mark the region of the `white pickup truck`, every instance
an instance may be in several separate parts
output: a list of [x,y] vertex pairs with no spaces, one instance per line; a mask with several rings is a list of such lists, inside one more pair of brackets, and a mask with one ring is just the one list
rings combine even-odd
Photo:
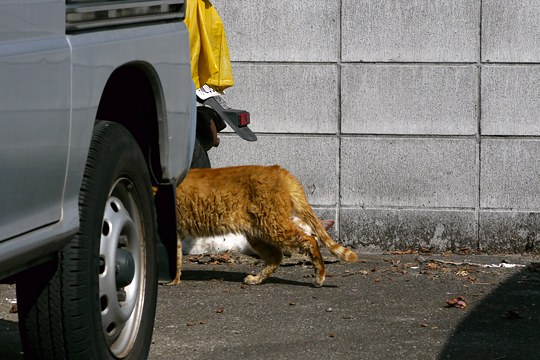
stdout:
[[[185,10],[184,0],[101,0],[14,0],[0,2],[0,281],[17,284],[20,331],[25,355],[29,359],[146,359],[151,344],[158,280],[167,281],[174,277],[176,241],[175,187],[189,169],[195,140],[196,124],[196,98],[190,71],[189,38],[183,19]],[[158,188],[155,200],[152,191],[153,186]]]

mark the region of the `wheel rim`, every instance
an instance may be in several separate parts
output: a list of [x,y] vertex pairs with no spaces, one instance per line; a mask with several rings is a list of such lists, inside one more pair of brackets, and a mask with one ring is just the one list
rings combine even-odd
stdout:
[[102,225],[100,244],[99,273],[99,295],[101,311],[101,319],[103,332],[111,353],[120,358],[127,356],[134,344],[140,325],[144,300],[146,264],[145,259],[145,244],[142,221],[138,203],[132,192],[133,185],[128,179],[122,178],[116,182],[106,203]]

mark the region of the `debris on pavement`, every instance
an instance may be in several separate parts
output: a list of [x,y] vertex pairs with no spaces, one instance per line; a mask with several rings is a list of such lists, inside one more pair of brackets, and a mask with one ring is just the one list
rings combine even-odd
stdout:
[[6,302],[7,302],[10,304],[10,308],[9,313],[12,314],[16,314],[18,313],[18,309],[17,300],[16,298],[5,298]]
[[389,252],[393,255],[403,255],[416,254],[419,252],[416,250],[408,249],[410,250],[400,251],[396,250]]
[[517,268],[524,267],[527,265],[519,264],[513,264],[502,261],[498,264],[484,264],[468,262],[467,261],[461,262],[448,261],[444,260],[436,259],[431,260],[433,261],[442,264],[448,265],[461,266],[470,266],[486,268]]
[[201,320],[197,322],[193,321],[188,321],[186,324],[186,326],[191,327],[191,326],[200,325],[204,325],[208,323],[209,322],[205,320]]
[[364,275],[368,275],[370,271],[363,269],[355,272],[353,272],[349,270],[345,270],[343,274],[342,273],[342,277],[346,277],[355,275],[359,274]]
[[236,262],[235,258],[229,253],[222,253],[220,254],[212,254],[196,255],[188,256],[188,261],[193,263],[204,264],[216,265],[221,264],[230,264]]
[[14,303],[13,305],[12,303],[9,313],[14,314],[18,313],[18,307],[17,303]]
[[447,305],[446,307],[451,308],[456,308],[463,309],[467,307],[467,305],[463,296],[459,296],[454,298],[449,299],[446,301]]
[[468,271],[464,269],[461,269],[456,272],[456,275],[463,277],[465,277],[469,276],[469,272]]

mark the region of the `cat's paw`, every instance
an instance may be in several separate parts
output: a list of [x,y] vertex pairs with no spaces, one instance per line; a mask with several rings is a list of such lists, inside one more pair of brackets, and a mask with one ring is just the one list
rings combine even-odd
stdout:
[[170,282],[163,284],[167,286],[172,286],[180,284],[181,282],[180,278],[176,277],[178,278],[176,278]]
[[322,287],[323,283],[325,279],[325,276],[324,275],[320,277],[317,276],[315,281],[314,286],[318,288],[321,287]]
[[250,285],[256,285],[261,283],[261,280],[259,276],[249,275],[247,275],[244,279],[244,283]]

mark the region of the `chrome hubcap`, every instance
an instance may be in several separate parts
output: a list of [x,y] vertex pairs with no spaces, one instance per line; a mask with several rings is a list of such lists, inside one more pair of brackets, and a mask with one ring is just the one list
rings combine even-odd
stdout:
[[127,179],[120,179],[116,183],[106,203],[102,225],[100,244],[99,273],[99,295],[101,311],[101,319],[103,332],[110,350],[117,358],[125,357],[130,351],[133,346],[140,324],[144,300],[145,272],[144,240],[141,217],[137,204],[131,193],[132,185]]

